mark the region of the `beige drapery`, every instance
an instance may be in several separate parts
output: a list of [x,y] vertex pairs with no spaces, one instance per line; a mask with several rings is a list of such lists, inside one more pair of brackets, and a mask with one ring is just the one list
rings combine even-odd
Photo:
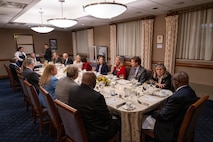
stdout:
[[209,9],[208,9],[197,11],[181,14],[179,17],[179,23],[178,38],[177,53],[176,58],[180,59],[201,60],[206,60],[213,61],[213,41],[212,43],[213,35],[213,8]]
[[73,32],[72,32],[73,48],[73,55],[76,56],[76,54],[84,54],[89,55],[89,47],[90,47],[94,45],[93,33],[93,29],[86,29],[88,30],[84,30]]
[[164,64],[168,71],[173,74],[174,73],[175,65],[175,58],[177,42],[178,25],[178,15],[173,15],[175,16],[168,16],[164,19],[166,19],[166,38],[165,53]]
[[146,20],[142,20],[142,26],[141,30],[142,36],[141,35],[142,45],[141,56],[142,60],[141,64],[147,69],[151,69],[152,54],[152,50],[153,36],[153,27],[154,19],[148,19]]
[[77,54],[77,46],[76,43],[77,45],[76,40],[76,33],[74,32],[72,32],[72,37],[73,51],[73,56],[74,58]]
[[116,31],[117,29],[117,51],[118,55],[122,55],[131,57],[134,56],[140,56],[142,46],[141,43],[141,27],[142,29],[141,22],[142,24],[141,20],[135,20],[137,21],[133,21],[122,23],[117,24]]
[[115,64],[115,57],[117,56],[116,41],[116,25],[110,25],[110,64],[113,65]]

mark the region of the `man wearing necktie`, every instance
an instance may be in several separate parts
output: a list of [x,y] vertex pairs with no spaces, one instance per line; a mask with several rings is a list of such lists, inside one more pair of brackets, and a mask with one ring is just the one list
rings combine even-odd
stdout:
[[131,66],[132,66],[130,70],[129,77],[128,75],[128,80],[135,79],[142,84],[146,81],[147,81],[148,77],[147,78],[147,73],[145,68],[141,66],[141,58],[137,56],[134,56],[131,60]]
[[63,56],[64,63],[63,61],[64,65],[65,66],[69,64],[73,64],[73,62],[71,58],[69,58],[67,53],[63,53],[62,57]]

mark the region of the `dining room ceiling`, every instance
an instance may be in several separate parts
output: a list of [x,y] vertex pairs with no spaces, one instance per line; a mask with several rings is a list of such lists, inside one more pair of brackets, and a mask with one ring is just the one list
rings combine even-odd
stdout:
[[[115,0],[115,2],[125,4],[127,7],[127,11],[117,17],[110,19],[98,19],[93,17],[89,15],[83,11],[83,6],[91,3],[100,2],[113,2],[113,0],[66,0],[63,4],[64,17],[72,19],[78,20],[78,24],[70,28],[62,29],[56,28],[56,30],[62,30],[69,31],[74,29],[78,29],[97,26],[110,24],[111,23],[121,21],[128,19],[131,19],[135,17],[144,17],[152,15],[159,15],[168,13],[169,11],[186,7],[198,5],[213,2],[213,0]],[[43,11],[43,21],[45,25],[51,25],[47,21],[47,19],[56,18],[61,18],[61,3],[57,0],[0,0],[0,28],[19,28],[28,29],[32,26],[41,25],[41,16],[38,11]]]

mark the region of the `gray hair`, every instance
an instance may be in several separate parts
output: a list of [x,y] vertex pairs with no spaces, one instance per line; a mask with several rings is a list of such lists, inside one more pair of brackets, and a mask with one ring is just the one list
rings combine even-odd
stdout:
[[77,75],[78,75],[78,71],[79,71],[77,67],[73,66],[69,66],[67,69],[67,77],[71,77],[72,78]]
[[28,66],[34,63],[34,60],[31,58],[26,58],[26,60],[25,58],[26,66]]

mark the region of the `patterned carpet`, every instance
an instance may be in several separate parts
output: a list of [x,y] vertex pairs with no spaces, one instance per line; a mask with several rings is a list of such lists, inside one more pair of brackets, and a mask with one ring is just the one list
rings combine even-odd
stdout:
[[[20,90],[15,93],[12,90],[9,86],[9,80],[7,79],[1,79],[0,82],[0,142],[51,142],[55,142],[56,140],[56,134],[53,134],[53,136],[49,136],[48,133],[48,126],[45,126],[44,131],[41,135],[38,130],[39,127],[38,120],[38,118],[36,124],[33,123],[31,113],[31,109],[27,112],[26,113],[26,108],[24,103],[23,102],[23,98]],[[195,142],[212,142],[213,140],[213,101],[208,101],[206,104],[205,110],[203,112],[198,122],[198,124],[196,130],[195,138]]]

